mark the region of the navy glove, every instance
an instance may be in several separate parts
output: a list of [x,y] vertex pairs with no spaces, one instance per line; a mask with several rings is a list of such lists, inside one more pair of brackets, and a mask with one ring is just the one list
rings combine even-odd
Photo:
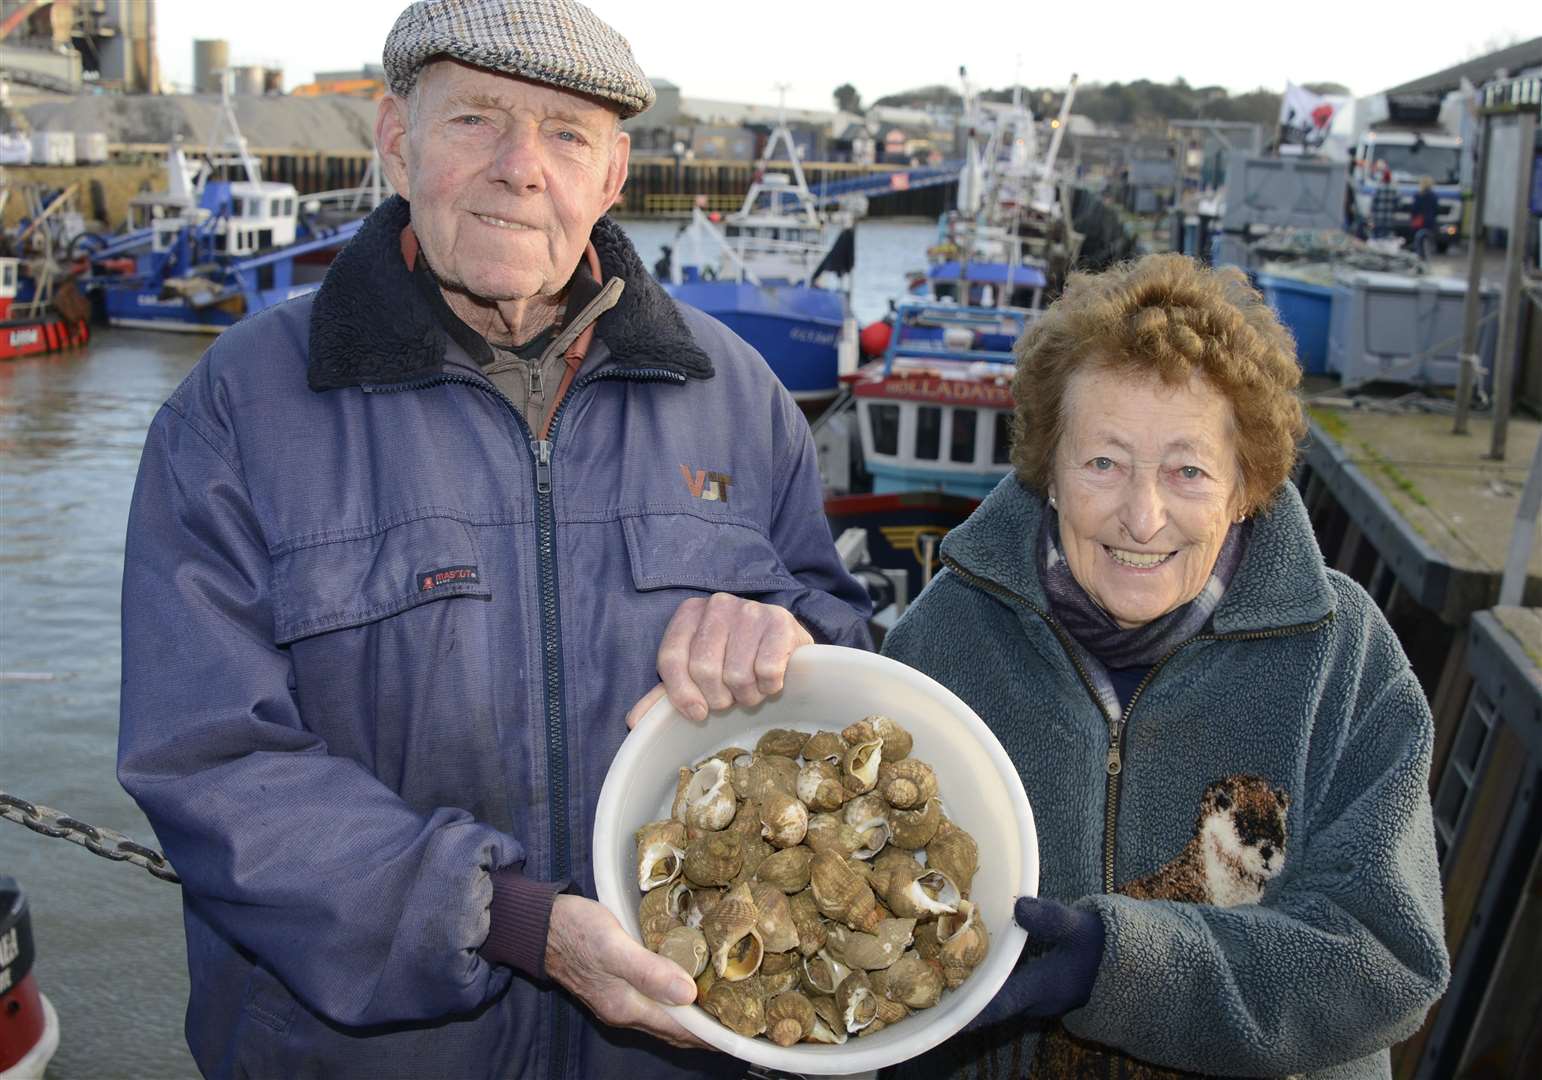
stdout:
[[1089,1000],[1104,950],[1105,934],[1101,917],[1094,912],[1082,911],[1051,900],[1020,896],[1013,911],[1016,922],[1030,935],[1024,955],[994,999],[963,1029],[967,1031],[1012,1018],[1052,1018],[1080,1007]]

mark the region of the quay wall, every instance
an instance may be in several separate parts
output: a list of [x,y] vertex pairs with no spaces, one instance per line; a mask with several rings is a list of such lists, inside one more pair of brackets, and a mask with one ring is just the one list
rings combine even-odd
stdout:
[[[726,212],[737,209],[754,178],[757,165],[747,161],[702,159],[678,164],[670,157],[633,157],[627,183],[614,212],[625,217],[687,218],[698,195],[706,197],[708,211]],[[37,183],[56,189],[76,181],[82,182],[79,206],[88,218],[99,216],[113,229],[125,222],[129,198],[140,190],[165,190],[164,163],[169,143],[109,143],[109,163],[87,166],[8,166],[13,183]],[[301,196],[351,187],[363,183],[373,156],[369,150],[318,150],[253,146],[249,151],[261,162],[264,179],[294,184]],[[868,217],[936,217],[955,203],[956,183],[896,192],[870,199]],[[868,177],[883,177],[906,168],[894,165],[857,165],[845,162],[802,162],[809,186]],[[4,224],[10,226],[25,212],[19,200],[13,197],[6,206]],[[790,162],[771,162],[771,170],[790,170]],[[100,195],[93,199],[93,185],[100,186]]]
[[[100,164],[76,166],[6,166],[4,172],[13,189],[23,185],[38,185],[49,190],[61,190],[72,183],[80,183],[75,206],[89,220],[97,217],[114,229],[126,220],[130,198],[142,190],[165,190],[165,170],[163,161],[146,159],[137,161],[112,161]],[[19,191],[13,190],[11,197],[6,200],[0,227],[11,229],[28,211]]]
[[[708,210],[725,211],[737,209],[753,181],[758,166],[754,162],[734,159],[698,159],[676,163],[672,157],[632,156],[627,184],[616,212],[628,216],[688,217],[695,195],[707,196]],[[869,200],[869,217],[920,216],[934,218],[956,202],[955,183],[890,193]],[[871,177],[884,177],[909,169],[908,165],[802,161],[801,165],[807,184],[815,189],[824,184]],[[791,171],[791,162],[769,162],[768,171]]]

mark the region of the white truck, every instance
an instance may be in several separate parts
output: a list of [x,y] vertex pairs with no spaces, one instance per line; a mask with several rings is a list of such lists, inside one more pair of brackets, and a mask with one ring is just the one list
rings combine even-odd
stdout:
[[1352,150],[1349,155],[1350,176],[1361,221],[1370,222],[1373,196],[1379,184],[1378,171],[1383,162],[1390,170],[1399,198],[1393,224],[1397,232],[1410,240],[1414,232],[1410,224],[1411,207],[1423,176],[1431,178],[1440,208],[1434,238],[1437,250],[1442,251],[1461,233],[1464,183],[1471,179],[1464,174],[1462,124],[1463,105],[1457,92],[1443,101],[1433,95],[1376,96],[1356,102]]

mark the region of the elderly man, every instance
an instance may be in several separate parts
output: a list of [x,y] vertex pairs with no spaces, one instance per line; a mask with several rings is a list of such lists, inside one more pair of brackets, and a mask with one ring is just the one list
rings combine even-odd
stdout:
[[626,179],[629,143],[618,121],[647,107],[654,95],[623,40],[582,6],[560,0],[425,0],[401,14],[383,52],[392,92],[380,103],[376,143],[398,196],[375,211],[314,293],[248,319],[225,333],[153,420],[135,493],[126,552],[120,779],[144,809],[183,879],[192,992],[186,1034],[206,1075],[279,1077],[680,1076],[734,1071],[731,1059],[700,1050],[658,1004],[692,1000],[692,980],[627,937],[592,897],[589,839],[601,781],[633,715],[664,694],[690,716],[778,691],[790,651],[811,639],[866,646],[866,597],[838,563],[823,515],[811,435],[759,356],[715,321],[665,298],[618,227],[603,217]]

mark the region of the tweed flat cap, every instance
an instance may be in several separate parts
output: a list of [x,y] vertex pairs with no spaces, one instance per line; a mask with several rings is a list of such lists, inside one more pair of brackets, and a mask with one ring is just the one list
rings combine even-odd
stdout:
[[653,104],[656,92],[635,60],[625,39],[586,7],[571,0],[418,0],[401,13],[389,34],[383,50],[383,66],[392,92],[403,96],[411,91],[425,62],[434,56],[446,55],[477,66],[600,98],[614,103],[623,117],[635,116]]

